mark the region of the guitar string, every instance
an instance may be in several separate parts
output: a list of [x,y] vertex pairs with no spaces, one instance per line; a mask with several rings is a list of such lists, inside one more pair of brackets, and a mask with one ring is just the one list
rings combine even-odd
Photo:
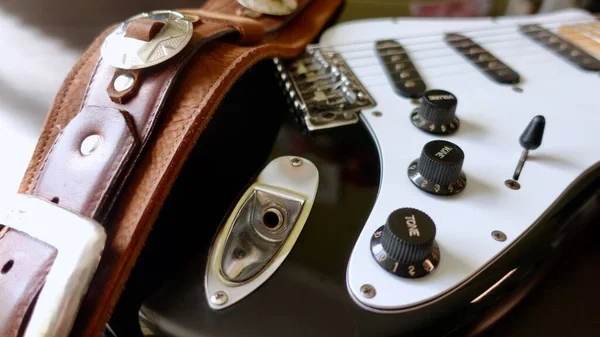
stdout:
[[[313,44],[306,47],[310,50],[333,48],[337,48],[357,45],[366,44],[371,45],[379,40],[362,40],[364,41],[349,43],[342,43],[333,45]],[[455,31],[453,33],[462,34],[477,34],[477,33],[494,31],[506,29],[513,29],[522,25],[527,25],[522,23],[514,23],[516,24],[505,25],[501,27],[487,28],[471,30]],[[594,22],[593,19],[579,19],[575,20],[571,19],[567,20],[551,21],[543,23],[526,23],[529,25],[537,24],[543,26],[553,25],[570,24],[576,23],[580,21],[585,22]],[[436,38],[441,36],[444,34],[436,33],[435,34],[417,35],[399,36],[387,38],[387,40],[406,40],[428,38]]]
[[[562,45],[562,41],[550,42],[544,43],[536,42],[526,37],[522,37],[521,39],[517,39],[498,41],[487,43],[486,46],[494,43],[519,42],[533,43],[526,48],[537,48],[537,46],[556,44]],[[418,61],[420,62],[435,59],[451,57],[459,53],[451,47],[446,45],[444,49],[449,51],[449,53],[442,55],[437,55],[433,57],[422,58],[414,58],[410,61],[396,62],[396,64],[404,64]],[[499,58],[489,59],[476,60],[464,60],[465,62],[477,64],[488,62],[494,62],[491,69],[479,69],[479,71],[499,71],[508,67],[502,66],[498,66],[497,63],[505,63]],[[463,61],[446,64],[424,67],[420,67],[417,69],[412,69],[412,71],[426,70],[433,68],[439,68],[463,65]],[[352,65],[353,70],[366,67],[371,67],[382,66],[377,56],[371,56],[367,59],[374,59],[378,61],[375,63],[359,65]],[[481,53],[489,54],[489,52],[485,51],[485,46],[480,46],[484,49],[474,52],[470,52],[469,55]],[[572,43],[588,39],[585,36],[580,38],[571,39],[567,41]],[[537,53],[551,52],[549,50],[537,49]],[[401,69],[392,73],[407,71],[411,71],[410,67],[409,69]],[[510,49],[506,48],[502,51],[509,50],[517,50],[514,47]],[[346,60],[350,59],[344,56],[345,61]],[[505,56],[501,59],[508,59]],[[410,51],[411,53],[420,51]],[[471,43],[472,46],[477,43]],[[500,51],[500,49],[496,49],[496,51]],[[526,56],[530,56],[531,54],[525,55]],[[405,79],[409,80],[410,78]]]
[[[550,25],[572,24],[581,23],[596,22],[594,18],[587,18],[585,19],[574,19],[553,21],[521,23],[513,23],[500,26],[500,24],[493,28],[485,28],[466,30],[451,32],[458,34],[463,34],[461,35],[476,33],[493,31],[513,28],[526,25],[539,25],[543,27]],[[307,47],[308,50],[318,50],[332,48],[337,48],[357,45],[366,44],[371,45],[378,40],[364,40],[362,41],[347,43],[342,43],[329,45],[319,44],[312,44]],[[444,34],[436,33],[434,34],[399,36],[387,38],[389,40],[403,40],[427,38],[434,38],[442,36]]]
[[[505,68],[485,69],[480,69],[474,66],[465,59],[465,62],[455,63],[451,66],[460,66],[464,68],[463,70],[451,72],[444,74],[438,74],[431,76],[427,76],[426,82],[427,81],[450,76],[456,76],[473,73],[484,73],[490,71],[497,71]],[[504,58],[510,61],[511,60],[527,57],[536,57],[535,62],[536,64],[547,63],[554,59],[561,57],[549,51],[545,54],[544,50],[539,50],[538,52],[511,56]],[[365,74],[360,74],[358,77],[367,83],[373,79],[385,79],[385,83],[368,84],[369,87],[382,85],[385,84],[390,85],[390,81],[382,68],[380,68],[379,73]],[[446,64],[444,65],[434,66],[416,69],[417,71],[426,69],[429,70],[439,68],[447,68],[450,66]],[[550,57],[543,59],[539,58],[540,54],[548,55]],[[599,72],[589,71],[590,74],[596,75]],[[407,80],[417,81],[417,79],[409,78],[404,78]],[[562,59],[561,61],[567,62],[566,60]],[[519,70],[513,68],[513,70],[517,71]]]
[[[447,32],[443,34],[439,34],[435,36],[431,36],[430,39],[436,38],[437,39],[442,38],[445,40],[441,41],[437,40],[429,42],[407,43],[402,42],[402,44],[385,46],[378,46],[372,47],[372,44],[379,41],[370,42],[371,47],[353,50],[331,49],[334,53],[335,51],[351,53],[356,53],[375,50],[383,50],[401,47],[410,47],[433,44],[444,42],[456,42],[466,40],[477,39],[478,41],[484,39],[506,36],[513,35],[517,35],[521,37],[526,37],[521,31],[517,31],[511,30],[512,31],[494,34],[489,34],[481,36],[467,36],[464,34],[456,32]],[[550,31],[557,28],[551,25],[547,25],[539,28],[533,28],[526,31],[530,33]],[[447,36],[453,34],[462,36],[453,38]],[[394,39],[395,42],[405,39]],[[387,55],[395,55],[395,53],[387,53]],[[378,40],[381,41],[391,40],[390,39]],[[397,53],[402,55],[402,52]]]
[[[456,64],[456,66],[464,66],[464,70],[441,74],[436,74],[432,76],[427,76],[426,80],[408,79],[406,80],[419,81],[430,81],[445,77],[452,76],[458,76],[466,74],[482,73],[494,70],[495,71],[501,69],[479,69],[473,66],[467,67],[470,65],[467,63],[463,64]],[[379,86],[384,85],[391,85],[390,81],[385,74],[373,74],[363,75],[359,76],[361,80],[365,82],[367,87]],[[541,60],[536,60],[536,64],[540,64],[550,62],[551,58]],[[385,80],[385,82],[381,82],[367,83],[372,80],[379,80],[381,79]],[[436,68],[444,68],[442,67],[430,67],[430,70]],[[526,56],[532,56],[530,55],[523,55]]]
[[[401,70],[397,72],[405,71],[410,72],[404,79],[406,81],[418,81],[418,78],[412,78],[412,73],[439,68],[445,68],[461,66],[462,67],[469,67],[469,70],[461,70],[460,72],[456,72],[442,75],[447,76],[464,74],[466,72],[482,72],[501,71],[509,68],[506,63],[499,61],[493,64],[491,68],[485,69],[477,68],[477,64],[484,61],[472,61],[462,59],[462,60],[448,64],[448,63],[439,65],[423,67],[418,67],[415,69]],[[508,56],[504,55],[503,59],[513,61],[516,59],[521,57],[545,55],[552,55],[552,57],[556,57],[550,50],[539,49],[537,44],[528,45],[528,48],[538,48],[534,53],[521,53],[518,55],[512,55]],[[388,76],[384,73],[385,69],[379,64],[377,64],[368,66],[378,69],[377,73],[365,74],[356,73],[361,80],[368,80],[368,78],[386,77]],[[350,65],[352,69],[358,69],[359,67],[355,65]],[[516,71],[515,66],[510,69]],[[455,51],[454,55],[459,55]],[[436,76],[430,77],[428,78],[435,78]],[[513,50],[518,50],[517,47]],[[494,62],[492,61],[485,61],[486,62]],[[520,50],[524,50],[522,47]],[[539,57],[537,61],[539,63]]]
[[[513,35],[519,35],[518,39],[503,40],[486,43],[486,45],[516,41],[530,42],[534,43],[527,48],[536,48],[540,46],[558,43],[563,43],[560,40],[551,42],[543,43],[537,42],[521,33],[522,32],[513,32],[498,34],[488,34],[487,36],[465,37],[458,39],[448,39],[454,41],[476,39],[478,41],[470,41],[471,45],[483,43],[482,39]],[[432,80],[439,77],[444,77],[468,73],[496,71],[506,68],[504,67],[495,67],[491,69],[480,69],[474,66],[473,63],[490,62],[494,60],[487,60],[473,61],[466,60],[458,62],[426,67],[419,67],[419,69],[411,69],[411,71],[423,70],[437,68],[445,68],[453,66],[466,66],[471,63],[469,70],[464,70],[459,73],[451,73],[428,78]],[[415,58],[415,60],[421,61],[438,58],[447,57],[450,55],[457,55],[458,51],[454,49],[445,42],[436,41],[422,43],[404,44],[401,47],[406,47],[438,43],[445,46],[442,48],[414,50],[403,53],[415,53],[439,50],[449,50],[454,52],[445,56],[438,55],[430,58]],[[542,31],[551,30],[550,25],[558,25],[568,23],[594,23],[598,22],[588,18],[579,20],[560,20],[555,22],[529,23],[527,24],[539,24],[542,28],[530,29],[529,32]],[[471,32],[476,33],[494,31],[513,28],[523,24],[519,24],[503,25],[502,27],[458,32],[459,34]],[[308,49],[321,49],[332,48],[338,46],[349,46],[369,43],[371,46],[373,42],[358,42],[350,44],[329,45],[327,46],[319,45],[311,45]],[[380,72],[379,74],[370,74],[359,76],[363,79],[374,77],[378,78],[382,77],[386,80],[384,83],[372,84],[368,86],[389,85],[390,83],[385,74]],[[426,37],[438,38],[444,35],[439,34],[433,35],[426,35],[402,37],[402,39],[414,39]],[[364,51],[373,51],[372,47],[365,50],[360,50],[338,51],[342,54]],[[375,64],[359,65],[352,66],[352,68],[381,66],[380,62]],[[584,37],[576,39],[569,39],[566,41],[572,43],[582,40],[588,40],[588,38]],[[537,49],[536,54],[553,53],[549,50]],[[352,58],[344,56],[344,60],[354,60],[363,58]],[[375,59],[379,61],[377,56],[371,56],[366,59]],[[521,56],[533,56],[532,52]],[[481,45],[482,50],[486,46]],[[503,59],[509,59],[505,55]],[[401,62],[402,63],[409,63],[409,61]],[[519,56],[511,57],[512,59]],[[381,47],[377,49],[385,49]]]
[[[471,47],[477,45],[481,45],[485,44],[487,46],[504,43],[511,42],[533,41],[533,39],[525,36],[519,36],[518,33],[513,33],[516,37],[498,40],[489,41],[482,39],[463,39],[465,40],[460,47],[461,48]],[[445,41],[435,41],[428,44],[437,44],[441,45],[440,47],[430,48],[412,49],[402,48],[405,49],[401,52],[387,53],[381,56],[389,57],[390,56],[401,56],[407,54],[423,53],[439,51],[444,51],[449,49],[454,49],[453,45],[449,44]],[[369,59],[373,57],[373,55],[365,55],[361,56],[344,56],[345,61],[349,61],[365,59]],[[350,52],[344,51],[337,52],[345,55],[347,54],[360,52],[358,51],[352,51]],[[552,39],[552,41],[548,43],[555,43],[564,42],[559,39]],[[362,50],[361,53],[372,52],[374,50]],[[479,52],[487,52],[489,51],[483,50]],[[485,47],[481,46],[481,49],[486,49]],[[405,46],[409,48],[413,46]],[[541,42],[536,42],[541,45]]]
[[[493,62],[506,64],[507,55],[500,57],[487,51],[486,46],[478,45],[482,49],[477,51],[466,53],[467,56],[482,54],[478,60],[462,60],[470,64],[475,64]],[[522,43],[520,46],[516,46],[502,49],[498,48],[494,51],[501,51],[503,52],[517,50],[521,51],[525,48],[530,49],[535,49],[536,54],[554,53],[557,52],[545,49],[539,49],[540,46],[548,46],[554,44],[558,44],[560,47],[561,41],[555,42],[541,43],[526,39],[519,41],[513,40],[504,42],[533,42],[525,47],[522,46],[526,43]],[[418,62],[430,61],[431,60],[464,55],[451,47],[447,46],[448,52],[441,55],[437,55],[432,57],[424,57],[420,58],[408,56],[410,60],[398,62],[389,62],[386,64],[408,64]],[[370,56],[364,60],[375,60],[375,63],[360,64],[356,65],[351,65],[352,69],[368,68],[380,66],[381,67],[383,62],[380,61],[377,56]],[[436,68],[447,66],[459,65],[463,62],[455,62],[451,63],[433,66]],[[573,43],[587,40],[587,38],[576,38],[569,41]],[[423,67],[416,67],[413,65],[416,71],[429,69],[429,66]],[[494,55],[493,58],[487,58],[481,59],[481,56],[490,54],[488,55]],[[393,73],[405,71],[412,68],[400,69],[393,71]],[[590,58],[594,58],[591,54]],[[347,60],[345,56],[343,60]],[[493,70],[500,70],[498,69],[490,69]]]
[[[448,41],[432,41],[432,42],[408,45],[400,45],[405,49],[401,52],[387,53],[383,56],[398,56],[410,53],[430,52],[446,50],[453,47],[446,42]],[[535,42],[532,38],[522,35],[517,32],[512,32],[510,33],[492,36],[491,38],[496,38],[502,36],[516,35],[516,38],[504,39],[487,42],[484,40],[491,37],[475,38],[465,38],[461,39],[472,46],[476,44],[482,44],[491,45],[499,43],[504,43],[514,41],[531,41]],[[420,46],[426,44],[439,44],[443,46],[431,48],[411,50],[407,51],[406,47]],[[352,57],[348,56],[344,56],[344,60],[348,61],[372,58],[372,55],[366,55],[364,56],[356,56]],[[367,49],[351,51],[337,51],[343,54],[363,52],[373,52],[373,48],[371,49]],[[546,36],[550,40],[547,44],[558,43],[562,43],[561,37],[555,38],[551,36]],[[567,42],[573,42],[574,38],[566,39],[562,38]],[[588,40],[587,36],[586,37],[578,38],[578,40]],[[537,42],[537,44],[542,45],[547,43]],[[544,32],[544,30],[540,30],[540,32]],[[483,52],[488,52],[484,50]]]
[[[460,72],[455,72],[443,74],[437,74],[434,76],[428,76],[426,80],[419,80],[423,82],[428,82],[451,76],[455,76],[469,74],[480,73],[484,71],[475,68],[471,68]],[[390,80],[381,75],[380,75],[375,78],[377,80],[383,80],[381,81],[377,81],[373,83],[367,83],[370,81],[366,80],[364,81],[368,84],[364,85],[367,89],[380,86],[391,86],[392,84]],[[505,84],[506,88],[510,88],[514,86],[518,86],[522,83],[516,83],[514,84]],[[536,64],[541,64],[550,62],[550,60],[549,59],[539,62],[536,61]],[[485,76],[484,73],[480,75]],[[491,79],[488,80],[492,81]]]
[[[429,70],[437,68],[447,68],[453,66],[460,66],[464,68],[462,70],[443,74],[438,74],[431,76],[427,76],[427,81],[429,81],[444,77],[475,73],[484,73],[490,71],[498,71],[507,68],[505,67],[499,67],[491,69],[481,69],[474,66],[471,61],[462,59],[464,60],[455,63],[424,67],[418,67],[418,69],[411,69],[411,71],[420,71]],[[504,56],[503,59],[511,61],[515,59],[526,57],[537,57],[536,64],[545,63],[549,62],[553,59],[561,57],[549,50],[537,48],[537,46],[540,44],[532,44],[526,48],[536,48],[537,52],[527,54],[521,53],[517,55]],[[383,67],[379,64],[370,66],[378,69],[378,73],[366,74],[357,74],[361,81],[364,81],[366,86],[370,87],[387,85],[391,85],[390,80],[384,72]],[[372,79],[378,80],[382,78],[384,82],[368,83]],[[539,55],[548,55],[549,57],[544,60],[539,60]],[[418,79],[410,78],[405,78],[404,80],[418,81]],[[358,68],[355,66],[351,66],[352,69]],[[579,39],[573,39],[573,41],[577,41]],[[598,72],[589,72],[593,74]],[[460,56],[459,54],[455,53],[455,55]],[[567,62],[564,58],[562,61]],[[518,49],[522,51],[523,49]]]

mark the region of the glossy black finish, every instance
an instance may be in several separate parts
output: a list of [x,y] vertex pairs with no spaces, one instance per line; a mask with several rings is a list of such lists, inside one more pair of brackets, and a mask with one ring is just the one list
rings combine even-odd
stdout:
[[520,76],[517,72],[481,46],[469,38],[463,35],[454,33],[447,33],[445,37],[446,42],[465,58],[474,66],[490,79],[500,84],[516,84],[520,82]]
[[418,98],[422,96],[426,89],[426,85],[414,64],[412,62],[409,55],[402,46],[401,44],[394,40],[382,40],[375,43],[376,53],[394,91],[402,97],[411,98]]
[[[260,146],[249,152],[248,147],[220,156],[211,169],[206,168],[218,154],[205,154],[186,167],[187,177],[179,182],[161,216],[149,244],[159,244],[153,253],[147,254],[135,268],[146,272],[138,273],[129,287],[129,299],[138,291],[140,298],[146,299],[144,311],[159,333],[175,336],[187,335],[209,337],[248,336],[272,337],[279,336],[365,336],[369,337],[408,336],[464,336],[474,325],[495,319],[494,311],[537,276],[545,264],[552,262],[565,247],[569,247],[598,214],[600,202],[600,169],[590,170],[549,210],[539,218],[538,222],[489,267],[484,269],[470,282],[460,287],[443,299],[407,312],[392,314],[379,314],[364,310],[351,299],[345,284],[346,267],[350,252],[375,200],[380,177],[380,168],[375,145],[365,127],[360,124],[309,135],[298,127],[299,123],[288,118],[280,127],[275,123],[261,126],[267,136],[273,129],[277,135],[270,154],[263,155]],[[206,253],[219,219],[225,217],[227,207],[237,200],[234,196],[243,191],[251,176],[250,172],[256,173],[272,158],[289,154],[300,155],[312,160],[321,171],[321,182],[316,203],[309,219],[293,250],[277,272],[253,294],[231,308],[216,312],[208,307],[203,287]],[[237,169],[230,191],[224,188],[213,190],[217,181],[222,184],[226,169]],[[266,108],[263,103],[261,112],[265,116],[255,116],[263,122],[277,120],[276,115],[284,109]],[[226,118],[252,109],[251,99],[222,116]],[[470,303],[511,271],[510,277],[476,303]],[[128,330],[122,309],[114,322],[117,328]],[[147,283],[154,283],[155,291],[144,293],[137,287],[148,288]],[[238,155],[249,160],[230,160],[225,157]],[[204,209],[202,200],[211,200],[211,207]],[[234,139],[249,139],[245,136],[228,133]],[[202,191],[216,191],[219,195],[204,195]],[[216,131],[211,139],[224,139]],[[218,174],[212,177],[208,182],[205,174]],[[136,336],[131,333],[123,334],[117,331],[120,336]],[[160,234],[170,233],[171,239]],[[246,183],[239,181],[244,174]],[[195,191],[191,196],[184,191]]]
[[[263,164],[282,155],[296,155],[309,159],[318,167],[320,174],[319,190],[309,218],[299,238],[289,256],[273,276],[254,293],[233,307],[217,312],[209,309],[204,292],[204,273],[206,262],[206,249],[196,252],[190,264],[165,286],[164,290],[151,297],[147,303],[145,313],[165,315],[176,325],[195,332],[200,336],[226,337],[231,336],[351,336],[356,334],[356,328],[353,323],[363,310],[358,308],[349,296],[345,284],[346,262],[353,246],[373,206],[379,185],[380,171],[377,149],[365,126],[358,124],[314,134],[307,134],[302,126],[287,114],[268,159]],[[206,235],[203,239],[203,247],[210,242],[212,235]]]
[[538,115],[533,118],[523,132],[519,140],[522,147],[527,150],[534,150],[538,148],[542,143],[545,127],[545,120],[544,116]]

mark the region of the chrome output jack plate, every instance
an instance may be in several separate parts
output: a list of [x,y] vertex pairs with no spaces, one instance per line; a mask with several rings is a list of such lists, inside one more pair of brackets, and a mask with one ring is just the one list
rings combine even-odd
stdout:
[[279,267],[291,250],[302,230],[310,212],[316,196],[319,177],[316,166],[306,159],[290,156],[276,158],[266,166],[255,181],[246,191],[237,203],[219,230],[213,243],[209,253],[205,279],[205,289],[207,301],[211,308],[218,310],[223,309],[238,302],[251,293],[267,280]]

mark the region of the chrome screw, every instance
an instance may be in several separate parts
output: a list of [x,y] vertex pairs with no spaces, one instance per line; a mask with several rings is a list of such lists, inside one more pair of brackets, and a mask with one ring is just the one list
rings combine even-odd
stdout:
[[217,291],[211,296],[210,300],[212,304],[220,306],[225,304],[228,300],[228,295],[223,291]]
[[290,160],[290,164],[295,167],[298,167],[302,165],[303,163],[302,159],[295,157]]
[[496,230],[495,229],[492,233],[492,237],[497,241],[502,242],[506,241],[507,237],[506,234],[500,231]]
[[521,186],[520,185],[518,182],[512,179],[509,179],[505,181],[505,186],[513,190],[519,190]]
[[114,80],[113,85],[114,89],[119,92],[121,92],[130,89],[133,85],[135,81],[134,76],[130,73],[127,73],[120,75]]
[[360,292],[363,297],[371,299],[369,298],[371,298],[375,297],[376,293],[376,292],[375,288],[371,285],[370,284],[366,284],[362,286],[361,285]]

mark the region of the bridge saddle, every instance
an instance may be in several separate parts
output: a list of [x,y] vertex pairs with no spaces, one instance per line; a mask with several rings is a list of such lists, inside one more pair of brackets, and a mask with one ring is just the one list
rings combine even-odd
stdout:
[[360,82],[339,53],[309,47],[300,57],[290,61],[284,61],[277,58],[274,61],[284,89],[288,97],[293,104],[295,109],[300,115],[309,131],[325,129],[351,124],[358,122],[358,112],[363,109],[374,107],[376,103],[372,97]]

